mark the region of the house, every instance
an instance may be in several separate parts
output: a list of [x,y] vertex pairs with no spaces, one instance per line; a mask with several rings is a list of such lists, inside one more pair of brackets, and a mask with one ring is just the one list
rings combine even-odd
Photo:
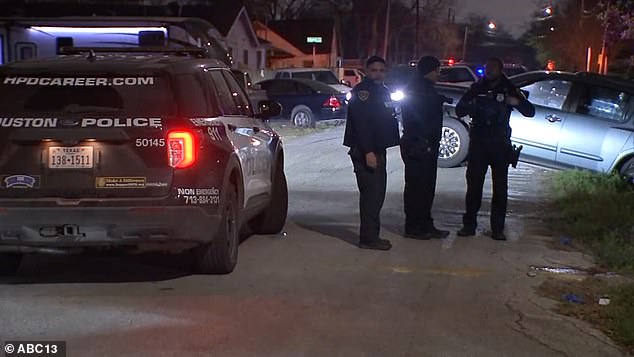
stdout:
[[341,61],[341,52],[340,37],[333,20],[287,20],[283,21],[273,21],[266,24],[257,21],[253,23],[257,37],[269,43],[267,62],[268,67],[272,69],[295,67],[316,67],[337,68]]
[[229,0],[222,0],[218,1],[213,1],[208,5],[200,5],[184,6],[182,9],[182,16],[194,16],[203,18],[209,21],[218,31],[217,36],[228,51],[232,55],[234,62],[234,67],[246,71],[255,72],[265,68],[265,64],[266,46],[260,43],[254,29],[246,9],[239,1]]

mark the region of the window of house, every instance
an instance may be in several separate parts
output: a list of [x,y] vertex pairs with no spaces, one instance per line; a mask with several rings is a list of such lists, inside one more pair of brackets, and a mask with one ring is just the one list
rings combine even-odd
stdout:
[[256,52],[257,62],[257,69],[260,69],[264,68],[263,63],[263,51],[259,50]]
[[249,66],[249,52],[248,50],[244,50],[243,53],[243,63],[247,66]]

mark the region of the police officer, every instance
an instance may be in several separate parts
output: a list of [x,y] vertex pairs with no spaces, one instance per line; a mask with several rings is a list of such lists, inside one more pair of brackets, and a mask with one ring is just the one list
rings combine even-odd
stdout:
[[344,145],[350,148],[349,154],[353,164],[360,193],[360,234],[359,247],[366,249],[387,250],[391,249],[391,242],[380,238],[380,212],[385,199],[387,178],[386,165],[386,148],[399,145],[398,124],[388,90],[383,83],[387,66],[385,60],[376,56],[367,59],[366,67],[367,77],[352,90],[348,110],[344,141]]
[[509,121],[512,110],[517,109],[524,116],[532,118],[535,114],[535,108],[525,97],[508,79],[502,72],[503,62],[497,58],[487,60],[485,77],[473,85],[470,89],[461,99],[456,108],[456,114],[460,117],[468,115],[472,118],[467,174],[466,212],[463,217],[463,228],[457,232],[458,236],[475,236],[477,225],[477,215],[481,205],[483,186],[488,167],[492,166],[493,194],[491,208],[491,237],[496,240],[506,240],[504,229],[507,205],[508,167],[513,160],[514,151],[510,140],[511,132]]
[[405,224],[405,237],[417,239],[443,238],[449,235],[448,231],[439,230],[435,227],[431,214],[431,210],[435,194],[437,175],[437,161],[443,121],[443,103],[449,99],[438,94],[433,85],[438,81],[440,70],[440,61],[436,58],[429,55],[420,59],[417,65],[418,75],[410,85],[407,92],[406,99],[402,106],[403,124],[403,136],[401,140],[401,155],[405,165],[405,185],[404,196]]

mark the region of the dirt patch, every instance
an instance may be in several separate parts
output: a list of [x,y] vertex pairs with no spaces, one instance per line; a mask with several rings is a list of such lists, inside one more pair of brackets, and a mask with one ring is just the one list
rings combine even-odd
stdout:
[[[587,321],[618,343],[630,354],[634,354],[634,315],[634,306],[631,301],[631,296],[634,286],[630,279],[622,278],[607,278],[589,277],[582,280],[573,280],[549,278],[537,290],[538,295],[558,301],[555,311],[563,315]],[[599,303],[603,298],[603,303],[609,302],[608,306]]]

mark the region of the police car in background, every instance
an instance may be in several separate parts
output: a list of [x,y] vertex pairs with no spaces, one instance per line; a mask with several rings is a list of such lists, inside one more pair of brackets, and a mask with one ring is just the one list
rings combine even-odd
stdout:
[[191,254],[200,273],[230,273],[236,265],[241,231],[269,234],[280,232],[286,220],[288,200],[281,138],[262,120],[279,114],[279,104],[267,101],[260,103],[260,114],[255,115],[245,93],[227,67],[217,60],[205,58],[199,49],[71,49],[67,55],[12,64],[0,68],[0,273],[9,274],[17,270],[24,253],[73,253],[91,249],[121,248],[136,252],[155,251]]

